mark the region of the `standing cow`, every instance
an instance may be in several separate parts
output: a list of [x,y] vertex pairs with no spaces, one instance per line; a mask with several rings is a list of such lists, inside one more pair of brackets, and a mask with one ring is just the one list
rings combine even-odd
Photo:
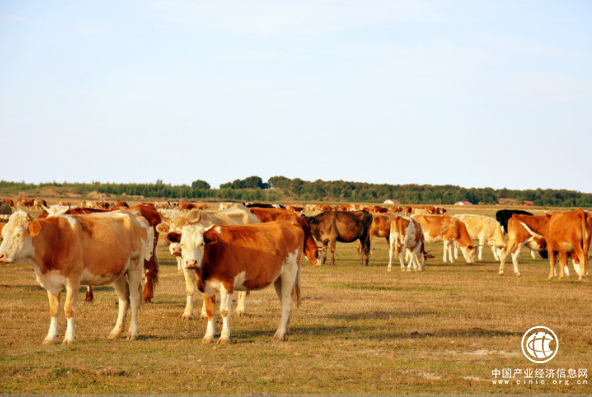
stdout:
[[402,272],[405,270],[404,259],[405,253],[409,251],[410,255],[407,271],[411,271],[412,264],[415,271],[423,271],[425,266],[425,260],[428,258],[433,258],[433,256],[428,254],[425,250],[424,232],[420,223],[415,219],[401,216],[397,216],[391,221],[390,232],[389,263],[387,271],[391,271],[393,256],[396,253],[399,257]]
[[220,313],[223,319],[223,327],[218,343],[224,344],[230,341],[230,315],[233,290],[248,291],[263,289],[273,284],[281,303],[281,320],[273,339],[280,341],[284,340],[294,300],[300,305],[300,275],[301,257],[304,246],[304,232],[297,222],[280,220],[272,222],[240,226],[219,226],[213,225],[207,228],[200,225],[190,225],[183,227],[181,233],[170,232],[167,239],[181,243],[183,267],[195,272],[199,290],[202,292],[206,306],[208,321],[206,333],[203,339],[203,343],[212,343],[215,334],[214,323],[214,296],[218,290],[221,296]]
[[50,308],[51,322],[44,344],[54,344],[58,335],[58,319],[60,300],[62,289],[66,287],[66,297],[64,309],[67,320],[67,328],[63,343],[71,344],[75,342],[75,332],[74,323],[78,290],[81,285],[114,285],[119,299],[119,314],[116,324],[108,338],[117,338],[123,331],[126,314],[131,302],[132,317],[127,339],[134,340],[138,335],[138,317],[143,261],[149,259],[153,254],[153,230],[145,219],[130,213],[112,213],[85,215],[61,215],[35,220],[22,210],[12,215],[2,231],[4,239],[0,247],[0,262],[9,263],[28,263],[33,267],[39,284],[47,290]]
[[359,265],[368,265],[371,245],[369,235],[373,217],[366,211],[326,211],[312,217],[304,217],[310,227],[311,233],[317,240],[323,244],[324,250],[323,258],[321,263],[325,264],[327,253],[327,249],[330,244],[331,255],[332,253],[331,265],[335,264],[334,256],[336,241],[349,243],[360,240],[362,251]]

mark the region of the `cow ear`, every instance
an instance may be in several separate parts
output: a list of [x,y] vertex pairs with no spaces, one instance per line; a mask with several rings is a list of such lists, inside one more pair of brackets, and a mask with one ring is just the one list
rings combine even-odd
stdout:
[[171,228],[170,225],[169,225],[165,223],[161,223],[156,226],[156,231],[164,234],[169,232]]
[[182,235],[181,233],[171,232],[167,234],[167,240],[172,243],[180,243]]
[[204,233],[203,238],[204,236],[204,242],[207,244],[215,244],[219,241],[219,237],[218,233],[214,232],[209,232],[211,233]]
[[29,222],[28,229],[29,234],[31,237],[35,237],[40,233],[41,227],[40,223],[36,220],[35,220],[30,223]]

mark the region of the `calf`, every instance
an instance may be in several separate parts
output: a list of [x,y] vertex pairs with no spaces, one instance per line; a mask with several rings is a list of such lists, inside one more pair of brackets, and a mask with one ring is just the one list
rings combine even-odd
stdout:
[[300,304],[300,264],[304,243],[304,233],[298,222],[288,221],[273,222],[241,226],[212,226],[205,228],[200,225],[189,225],[184,227],[180,234],[172,232],[168,234],[169,240],[180,242],[182,249],[182,261],[184,267],[196,273],[198,281],[198,287],[204,296],[208,320],[207,330],[203,339],[203,343],[211,343],[214,338],[214,303],[212,299],[218,290],[221,296],[220,313],[223,319],[223,327],[218,343],[228,343],[230,339],[230,329],[229,322],[233,290],[247,291],[263,289],[273,284],[281,303],[282,313],[279,326],[274,336],[275,340],[284,340],[294,299]]
[[9,263],[28,263],[34,268],[38,283],[48,291],[51,319],[49,331],[43,344],[54,344],[58,334],[58,319],[61,290],[66,287],[66,298],[64,308],[67,320],[67,328],[63,342],[70,344],[75,342],[75,333],[74,322],[79,285],[102,285],[113,284],[119,297],[119,315],[116,324],[108,338],[117,338],[123,331],[125,316],[131,302],[132,318],[127,339],[136,339],[138,335],[138,311],[140,303],[140,291],[143,263],[153,255],[152,243],[153,237],[153,230],[145,219],[130,213],[112,213],[85,215],[61,215],[44,219],[33,220],[23,211],[19,211],[12,215],[2,231],[4,239],[0,247],[0,262]]

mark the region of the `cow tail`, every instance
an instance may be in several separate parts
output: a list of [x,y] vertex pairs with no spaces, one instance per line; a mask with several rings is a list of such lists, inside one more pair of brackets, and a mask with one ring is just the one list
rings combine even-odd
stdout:
[[592,215],[591,215],[584,211],[583,216],[582,225],[583,247],[584,255],[588,255],[592,230]]
[[155,253],[153,257],[154,262],[153,281],[153,287],[155,287],[158,285],[159,281],[159,263],[158,258],[155,251]]

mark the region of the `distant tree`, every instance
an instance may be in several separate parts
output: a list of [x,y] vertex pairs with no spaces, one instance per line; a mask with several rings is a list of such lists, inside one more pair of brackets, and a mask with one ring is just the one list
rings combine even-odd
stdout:
[[193,181],[191,186],[193,189],[208,190],[211,188],[210,184],[205,181],[201,180],[196,180],[194,181]]

